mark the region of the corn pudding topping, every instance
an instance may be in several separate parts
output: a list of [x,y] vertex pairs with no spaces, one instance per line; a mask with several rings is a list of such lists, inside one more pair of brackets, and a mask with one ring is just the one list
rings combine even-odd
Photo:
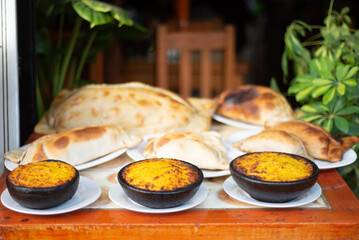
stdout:
[[9,180],[13,185],[31,188],[45,188],[58,186],[70,181],[76,176],[76,169],[72,166],[68,164],[60,162],[54,161],[41,161],[43,162],[32,163],[24,165],[21,165],[13,170],[9,175]]
[[295,181],[304,179],[312,175],[313,171],[312,165],[301,158],[290,155],[279,153],[266,152],[264,153],[257,153],[246,155],[236,159],[233,164],[234,168],[239,172],[248,176],[254,178],[261,180],[275,182],[280,182]]
[[190,185],[194,183],[199,179],[199,175],[197,170],[182,162],[177,160],[169,159],[150,159],[148,160],[140,161],[134,163],[128,167],[123,171],[122,176],[128,184],[139,189],[145,190],[156,191],[173,191]]

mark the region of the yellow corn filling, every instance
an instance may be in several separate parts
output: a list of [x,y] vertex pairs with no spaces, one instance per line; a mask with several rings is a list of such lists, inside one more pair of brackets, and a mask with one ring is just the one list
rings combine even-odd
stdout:
[[176,160],[170,159],[150,159],[134,163],[125,169],[122,175],[125,180],[131,185],[139,189],[154,191],[172,191],[195,183],[199,176],[197,171],[184,163]]
[[26,187],[33,188],[42,188],[53,187],[61,185],[67,182],[72,180],[76,175],[76,169],[73,167],[71,165],[59,162],[51,162],[41,161],[43,162],[32,163],[24,165],[21,165],[13,170],[9,175],[9,180],[13,185]]
[[311,164],[300,158],[296,158],[293,156],[277,153],[256,153],[241,157],[234,162],[234,166],[236,170],[248,176],[249,176],[266,181],[280,182],[295,181],[307,178],[312,174],[313,170]]

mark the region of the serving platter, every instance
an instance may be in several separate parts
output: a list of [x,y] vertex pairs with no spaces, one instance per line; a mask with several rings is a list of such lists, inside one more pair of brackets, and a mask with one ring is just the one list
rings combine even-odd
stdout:
[[218,114],[213,114],[212,118],[221,123],[236,127],[239,127],[247,129],[252,129],[263,130],[264,128],[264,127],[251,124],[247,123],[237,120],[232,119],[222,116]]
[[[123,148],[108,154],[104,156],[76,166],[73,166],[78,170],[82,170],[90,168],[101,164],[109,161],[121,155],[127,151],[127,148]],[[12,162],[9,160],[5,159],[4,162],[5,167],[9,170],[11,171],[15,169],[15,168],[19,166],[19,164]],[[29,147],[29,145],[31,144],[28,144],[21,147],[19,148],[25,150]]]
[[[142,155],[144,151],[148,141],[148,139],[155,137],[159,137],[163,135],[164,134],[152,134],[154,135],[149,135],[143,136],[143,140],[139,145],[134,148],[128,149],[126,153],[131,158],[136,161],[142,160],[146,158]],[[225,176],[230,174],[230,170],[205,170],[201,169],[205,178],[211,178]],[[229,162],[238,156],[244,154],[244,153],[231,146],[230,144],[224,143],[225,146],[227,151],[227,157],[228,155],[227,161]]]
[[75,194],[71,199],[60,205],[56,207],[45,209],[32,209],[24,207],[17,203],[11,196],[7,188],[3,192],[1,196],[1,201],[4,206],[11,210],[22,213],[36,215],[50,215],[61,214],[77,210],[82,208],[94,202],[98,199],[101,194],[101,189],[100,185],[86,177],[80,176],[79,186]]
[[232,177],[228,177],[225,181],[223,185],[224,190],[228,195],[237,200],[250,204],[262,207],[279,208],[289,208],[301,206],[312,202],[318,199],[321,195],[322,191],[320,185],[316,182],[314,186],[301,196],[291,201],[283,203],[273,203],[260,201],[253,198],[236,184]]
[[[331,162],[315,159],[314,160],[315,163],[319,168],[321,170],[331,169],[346,166],[351,164],[356,161],[357,157],[357,155],[353,149],[349,149],[345,152],[344,152],[342,160],[337,162]],[[234,142],[238,141],[243,140],[249,137],[260,133],[263,130],[249,130],[247,131],[243,131],[237,132],[229,136],[227,141],[230,145]],[[242,155],[246,153],[239,150],[238,151],[238,155]]]
[[145,213],[169,213],[183,211],[194,207],[198,205],[203,202],[206,198],[208,194],[208,190],[202,183],[200,186],[196,194],[188,201],[181,205],[176,207],[168,208],[156,209],[147,207],[139,204],[130,199],[123,190],[120,184],[115,184],[117,185],[112,186],[109,192],[109,197],[111,201],[120,206],[126,209],[133,211]]

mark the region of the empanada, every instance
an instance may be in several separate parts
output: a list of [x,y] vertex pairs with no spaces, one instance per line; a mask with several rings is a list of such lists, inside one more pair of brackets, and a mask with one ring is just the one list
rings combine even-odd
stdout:
[[209,132],[200,133],[182,132],[167,133],[161,137],[149,139],[144,152],[143,156],[147,158],[173,158],[189,162],[202,169],[215,170],[229,170],[229,162],[226,161],[227,158],[226,149],[218,132],[211,131]]
[[171,131],[208,131],[210,126],[212,111],[200,111],[189,102],[185,100],[175,93],[156,87],[140,83],[132,82],[133,83],[88,85],[65,94],[63,93],[55,99],[48,112],[35,128],[36,133],[60,132],[80,126],[111,125],[123,128],[126,132],[140,136]]
[[293,112],[291,107],[285,97],[271,89],[265,86],[253,85],[243,85],[234,89],[230,89],[223,92],[218,98],[218,104],[216,108],[216,113],[228,118],[259,126],[263,126],[270,125],[274,122],[278,122],[287,121],[293,118]]
[[299,155],[312,160],[312,158],[308,155],[304,146],[300,139],[294,135],[284,131],[278,130],[264,130],[259,133],[255,135],[249,137],[243,140],[237,141],[232,143],[232,146],[244,152],[252,153],[253,152],[263,152],[267,151],[272,152],[278,152],[289,153]]
[[[113,126],[108,125],[106,126],[98,126],[80,127],[59,133],[46,135],[36,140],[25,150],[21,152],[16,149],[5,154],[4,157],[11,161],[17,162],[22,165],[29,163],[37,162],[48,159],[61,160],[75,166],[82,164],[103,156],[120,149],[127,148],[131,148],[136,146],[142,142],[142,138],[137,136],[127,134],[123,129]],[[15,156],[21,153],[20,157]]]
[[281,130],[288,132],[298,137],[303,143],[305,147],[308,154],[314,158],[331,162],[336,162],[341,160],[345,151],[355,144],[359,142],[359,138],[354,136],[338,139],[333,136],[320,126],[316,124],[299,120],[292,120],[286,122],[276,123],[272,129]]

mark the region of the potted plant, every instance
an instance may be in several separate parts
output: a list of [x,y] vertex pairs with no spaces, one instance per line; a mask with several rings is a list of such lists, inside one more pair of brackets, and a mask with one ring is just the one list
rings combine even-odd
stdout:
[[[297,103],[301,105],[298,117],[300,119],[318,124],[335,136],[352,135],[359,137],[359,30],[350,28],[351,20],[349,16],[349,7],[344,7],[339,13],[333,10],[333,0],[331,0],[327,16],[324,20],[324,26],[309,25],[302,21],[295,20],[288,26],[284,37],[285,47],[282,57],[282,69],[285,83],[289,85],[288,92],[289,95],[294,95]],[[357,161],[349,166],[339,169],[339,171],[357,196],[359,196],[359,165]],[[288,83],[287,78],[291,74],[295,77]],[[358,154],[358,145],[353,147]]]
[[133,21],[128,12],[117,6],[104,2],[92,0],[56,0],[52,1],[42,0],[37,0],[35,4],[36,28],[36,46],[37,68],[37,104],[38,116],[41,117],[43,113],[48,107],[53,98],[64,88],[71,89],[90,82],[90,80],[83,77],[85,64],[94,60],[98,52],[104,49],[116,37],[136,37],[148,34],[147,29]]

